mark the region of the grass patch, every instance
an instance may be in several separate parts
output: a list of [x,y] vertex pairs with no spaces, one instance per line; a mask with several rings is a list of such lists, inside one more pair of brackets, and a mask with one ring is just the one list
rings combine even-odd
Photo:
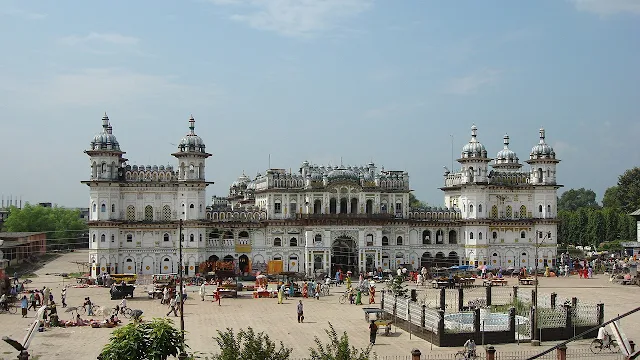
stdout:
[[67,277],[72,278],[78,278],[83,277],[85,273],[81,272],[75,272],[73,273],[69,273],[68,272]]

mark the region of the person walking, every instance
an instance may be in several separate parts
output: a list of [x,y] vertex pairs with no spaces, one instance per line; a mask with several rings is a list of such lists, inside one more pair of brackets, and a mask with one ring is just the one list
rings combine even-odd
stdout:
[[43,305],[44,305],[48,306],[50,301],[50,290],[49,288],[45,288],[44,290],[43,297]]
[[22,317],[25,318],[27,317],[28,305],[28,301],[26,295],[23,295],[22,299],[21,300],[21,307]]
[[205,283],[203,283],[200,287],[199,294],[200,296],[202,301],[206,300],[205,299],[206,292]]
[[172,297],[169,303],[169,312],[165,315],[168,316],[173,312],[174,316],[178,317],[177,310],[177,304],[176,297]]
[[298,323],[302,323],[304,320],[303,309],[303,305],[302,300],[299,300],[299,302],[297,306],[297,315]]
[[36,297],[34,292],[32,291],[30,294],[29,300],[30,302],[30,307],[29,305],[28,309],[29,311],[32,307],[34,311],[37,311]]
[[278,304],[283,304],[284,292],[284,282],[280,287],[278,291]]
[[371,320],[370,323],[369,327],[370,333],[370,342],[373,346],[375,343],[378,327],[375,323],[375,320]]
[[219,306],[221,306],[221,294],[219,289],[217,289],[215,293],[214,301],[217,301]]
[[65,308],[67,307],[66,300],[66,287],[64,287],[61,292],[61,303],[63,308]]
[[564,276],[567,277],[569,276],[569,266],[570,265],[566,264],[564,266]]

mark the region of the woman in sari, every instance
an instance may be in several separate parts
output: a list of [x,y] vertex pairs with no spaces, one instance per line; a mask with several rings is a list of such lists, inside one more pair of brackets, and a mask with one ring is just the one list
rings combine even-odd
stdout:
[[308,298],[308,286],[307,282],[304,282],[303,284],[302,295],[304,298]]
[[348,289],[350,289],[352,284],[351,282],[351,278],[349,275],[346,280],[347,288]]
[[369,291],[370,294],[369,299],[369,304],[374,304],[375,302],[375,286],[373,285],[371,285]]
[[293,298],[295,295],[295,289],[294,284],[295,283],[291,282],[289,284],[289,297]]
[[356,300],[355,305],[362,305],[361,297],[362,293],[361,294],[361,289],[358,288],[357,291],[356,296]]

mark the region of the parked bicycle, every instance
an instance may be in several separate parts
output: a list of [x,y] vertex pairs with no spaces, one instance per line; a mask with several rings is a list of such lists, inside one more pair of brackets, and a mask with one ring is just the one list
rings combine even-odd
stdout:
[[456,353],[454,357],[457,360],[473,360],[480,359],[480,358],[475,351],[472,352],[468,350],[461,350]]
[[619,347],[616,341],[608,332],[604,331],[603,339],[597,338],[592,341],[590,345],[590,349],[592,353],[596,354],[600,353],[603,349],[607,349],[614,353],[619,352]]
[[16,314],[17,312],[17,307],[13,304],[7,304],[7,308],[3,307],[5,306],[0,306],[0,314],[5,313]]

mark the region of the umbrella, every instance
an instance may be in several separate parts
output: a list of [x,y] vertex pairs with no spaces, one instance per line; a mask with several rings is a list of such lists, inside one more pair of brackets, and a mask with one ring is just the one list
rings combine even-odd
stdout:
[[481,265],[477,268],[480,270],[486,270],[487,268],[487,266],[485,265]]

